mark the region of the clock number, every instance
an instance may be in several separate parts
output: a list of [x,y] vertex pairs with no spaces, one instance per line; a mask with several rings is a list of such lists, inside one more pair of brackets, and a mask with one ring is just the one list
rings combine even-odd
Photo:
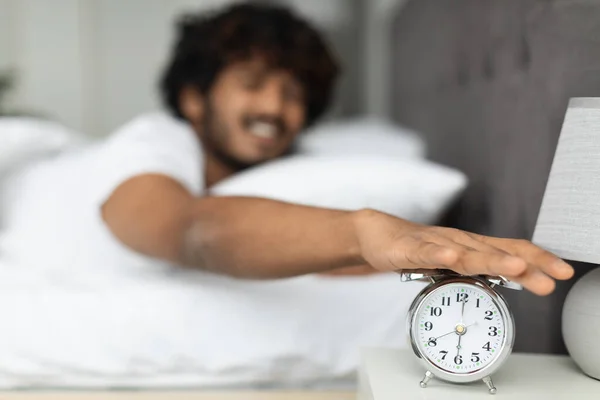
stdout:
[[428,342],[428,346],[433,347],[435,347],[437,345],[436,338],[432,337],[430,337]]
[[445,360],[445,358],[448,353],[448,351],[444,350],[443,350],[438,353],[443,354],[441,358],[441,360]]
[[464,298],[464,301],[465,303],[468,302],[468,297],[469,297],[467,293],[457,293],[457,302],[462,302]]
[[493,319],[492,315],[493,317],[493,312],[489,310],[485,312],[486,316],[484,319],[487,320],[491,320]]
[[442,306],[450,306],[450,299],[452,298],[448,297],[442,297]]
[[487,342],[482,348],[488,351],[492,350],[491,349],[490,342]]
[[462,364],[463,360],[462,361],[462,356],[460,355],[458,355],[454,357],[454,363],[458,365]]
[[442,313],[442,309],[439,307],[433,307],[435,308],[431,308],[431,316],[435,316],[437,317],[441,315]]
[[480,308],[480,299],[478,299],[480,298],[476,299],[476,308]]
[[479,353],[477,353],[473,352],[471,356],[471,362],[479,362],[480,360]]
[[432,330],[433,326],[432,322],[427,321],[426,323],[425,321],[424,327],[425,325],[425,330],[428,331]]
[[497,330],[498,332],[498,328],[494,326],[490,326],[489,329],[488,335],[491,336],[496,336],[498,335]]

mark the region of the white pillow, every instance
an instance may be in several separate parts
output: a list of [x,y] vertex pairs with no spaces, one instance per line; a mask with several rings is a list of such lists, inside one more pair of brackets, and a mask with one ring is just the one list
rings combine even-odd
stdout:
[[58,123],[33,117],[0,117],[0,229],[3,224],[3,207],[6,178],[11,173],[27,163],[56,153],[68,146],[83,142],[82,137]]
[[25,163],[61,150],[72,143],[78,142],[81,138],[75,133],[58,123],[31,117],[2,117],[0,120],[0,177],[9,171]]
[[220,182],[211,189],[211,194],[221,196],[231,196],[238,195],[262,197],[312,206],[349,210],[371,208],[419,223],[432,224],[436,223],[449,206],[465,188],[467,184],[466,176],[459,171],[423,159],[379,157],[365,155],[341,156],[294,155],[254,167]]
[[361,117],[322,123],[311,128],[297,138],[297,149],[300,154],[363,155],[375,155],[399,157],[411,157],[424,158],[426,151],[426,143],[420,135],[413,131],[384,119],[375,117]]

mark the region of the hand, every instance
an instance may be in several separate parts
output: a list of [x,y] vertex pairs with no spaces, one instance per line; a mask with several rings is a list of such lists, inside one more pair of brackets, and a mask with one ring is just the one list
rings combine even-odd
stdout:
[[358,212],[355,222],[358,242],[363,259],[374,268],[383,271],[417,270],[422,269],[449,269],[463,275],[483,275],[502,276],[521,285],[526,289],[538,295],[548,295],[555,290],[555,280],[569,280],[574,274],[573,268],[558,257],[525,240],[490,237],[455,229],[420,225],[372,210]]

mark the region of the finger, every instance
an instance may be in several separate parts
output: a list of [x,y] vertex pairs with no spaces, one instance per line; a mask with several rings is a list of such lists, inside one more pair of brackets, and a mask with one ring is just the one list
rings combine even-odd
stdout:
[[[525,288],[538,295],[544,296],[553,292],[556,286],[554,279],[567,279],[571,277],[573,273],[571,267],[556,256],[538,247],[527,241],[504,239],[496,240],[493,238],[482,237],[485,239],[493,239],[490,241],[499,247],[493,246],[479,235],[468,233],[474,240],[481,244],[493,247],[509,255],[511,249],[513,254],[528,262],[528,266],[525,272],[516,276],[512,276],[507,273],[504,276],[520,284]],[[541,263],[549,268],[543,268],[534,263]],[[563,268],[565,263],[567,268]]]
[[458,254],[465,246],[455,242],[442,235],[436,235],[427,240],[420,238],[413,238],[405,253],[406,258],[411,262],[417,266],[421,266],[430,269],[433,267],[444,267],[456,261]]
[[517,240],[498,238],[482,237],[482,241],[504,250],[514,255],[522,258],[542,271],[547,275],[555,279],[564,280],[570,279],[574,274],[574,268],[565,262],[559,257],[541,248],[526,240]]
[[522,270],[523,263],[516,263],[517,267],[513,271],[506,270],[503,274],[498,274],[508,278],[514,278],[521,275],[525,273],[530,269],[540,269],[533,264],[528,263],[526,258],[521,257],[510,253],[503,248],[494,246],[480,239],[481,235],[474,234],[469,232],[464,232],[467,238],[464,242],[470,246],[479,250],[491,253],[495,253],[513,257],[521,258],[526,264],[526,269]]
[[[527,262],[484,243],[479,243],[465,235],[460,235],[461,244],[442,235],[436,235],[433,240],[417,242],[409,250],[407,257],[418,265],[429,265],[451,269],[461,274],[470,275],[486,274],[491,275],[504,275],[515,276],[524,273],[527,267]],[[462,244],[468,242],[469,246]],[[470,246],[480,247],[478,249]]]
[[440,245],[436,243],[428,241],[421,241],[419,242],[414,242],[414,245],[409,247],[405,250],[404,257],[411,265],[412,263],[411,269],[422,269],[445,268],[446,266],[455,262],[458,256],[458,252],[448,245]]
[[537,269],[528,269],[525,273],[518,277],[513,280],[521,285],[526,289],[537,295],[542,296],[546,296],[553,292],[556,286],[556,281],[541,271]]
[[481,274],[486,275],[518,276],[524,273],[528,267],[527,262],[523,259],[499,252],[488,252],[470,249],[466,247],[458,251],[458,256],[454,264],[448,266],[458,272],[467,275],[477,275]]
[[[493,246],[483,241],[478,240],[477,236],[468,232],[463,232],[464,234],[461,240],[462,244],[470,249],[476,250],[484,253],[495,254],[501,257],[497,259],[504,260],[505,265],[501,265],[497,267],[491,267],[490,271],[495,274],[509,276],[515,276],[524,273],[530,266],[525,259],[521,260],[524,262],[517,261],[516,258],[523,258],[514,255],[501,248]],[[490,259],[490,263],[494,260]],[[505,271],[502,273],[499,271]]]
[[506,255],[510,255],[511,254],[504,249],[499,247],[494,246],[479,239],[478,235],[467,232],[464,232],[465,236],[462,242],[470,247],[483,251],[498,253]]

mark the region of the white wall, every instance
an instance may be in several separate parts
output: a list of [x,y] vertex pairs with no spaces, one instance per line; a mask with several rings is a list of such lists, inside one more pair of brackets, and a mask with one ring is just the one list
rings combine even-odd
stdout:
[[15,56],[14,61],[18,70],[19,78],[15,100],[19,106],[28,108],[36,112],[45,113],[78,128],[83,126],[84,97],[83,92],[83,72],[81,68],[81,51],[79,30],[80,26],[78,0],[19,0],[13,2],[13,21],[15,32],[14,40]]
[[[14,99],[17,106],[45,114],[81,131],[96,135],[105,134],[137,114],[158,106],[157,81],[172,40],[174,17],[188,8],[207,9],[233,1],[230,0],[0,0],[0,67],[13,64],[19,71],[20,79]],[[386,52],[378,38],[382,38],[380,22],[389,6],[405,0],[367,0],[367,4],[368,28],[373,34],[363,68],[367,108],[372,113],[385,113],[387,87],[381,74],[386,72],[376,59]],[[347,0],[286,0],[319,25],[329,27],[347,24],[351,16]]]
[[0,0],[0,72],[11,65],[14,59],[14,53],[12,35],[13,24],[11,22],[11,17],[13,13],[12,8],[13,2],[10,0]]
[[[14,61],[16,56],[14,42],[14,28],[15,26],[12,19],[14,13],[13,10],[13,0],[0,0],[0,73],[8,72],[10,68],[14,65]],[[12,103],[11,98],[5,99],[3,97],[3,107],[6,105],[10,106]]]
[[[2,8],[0,21],[9,20],[14,33],[0,42],[0,54],[10,54],[5,63],[14,66],[19,72],[19,79],[14,101],[17,107],[43,114],[60,121],[75,129],[92,134],[105,134],[138,113],[156,107],[155,83],[160,64],[165,56],[171,38],[172,18],[179,12],[191,6],[208,8],[226,3],[231,0],[101,0],[0,0]],[[3,25],[2,33],[8,28]]]

